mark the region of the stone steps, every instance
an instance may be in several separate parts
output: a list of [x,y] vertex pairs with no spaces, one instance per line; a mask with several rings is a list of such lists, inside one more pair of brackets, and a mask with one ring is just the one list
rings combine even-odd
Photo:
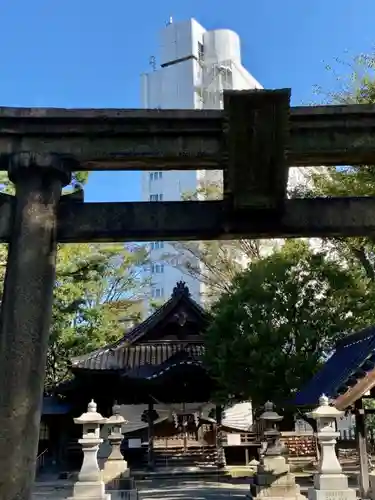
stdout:
[[174,482],[180,480],[200,480],[221,482],[225,478],[229,477],[229,473],[224,469],[219,469],[216,467],[203,467],[164,467],[157,469],[156,467],[154,471],[138,470],[133,470],[132,475],[135,479],[137,483],[140,481],[160,480],[165,481],[170,481]]
[[156,468],[161,468],[166,467],[170,468],[177,467],[211,466],[216,466],[217,455],[215,447],[207,447],[205,448],[190,448],[185,452],[179,448],[173,449],[171,448],[154,450],[154,461]]

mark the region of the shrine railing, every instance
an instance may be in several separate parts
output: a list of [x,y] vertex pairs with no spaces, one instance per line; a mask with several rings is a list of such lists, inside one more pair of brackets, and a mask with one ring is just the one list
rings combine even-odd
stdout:
[[[260,443],[260,441],[257,434],[252,432],[244,432],[242,433],[232,433],[234,434],[226,433],[223,437],[222,442],[223,446],[238,446],[255,445]],[[232,438],[230,437],[227,436],[232,436]]]
[[[163,448],[174,448],[183,447],[185,443],[184,438],[176,436],[171,437],[166,437],[154,438],[154,449]],[[204,443],[200,443],[194,436],[188,436],[186,440],[186,447],[198,447],[204,445]]]

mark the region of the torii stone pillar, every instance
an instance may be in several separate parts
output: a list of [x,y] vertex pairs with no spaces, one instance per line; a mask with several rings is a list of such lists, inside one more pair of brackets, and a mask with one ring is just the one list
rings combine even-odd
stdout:
[[51,318],[53,286],[55,277],[57,209],[63,186],[69,184],[71,176],[68,162],[56,155],[46,154],[18,153],[10,157],[8,175],[16,187],[15,204],[13,210],[13,223],[8,253],[8,259],[2,303],[0,331],[0,498],[5,500],[29,500],[34,477],[37,453],[46,356]]

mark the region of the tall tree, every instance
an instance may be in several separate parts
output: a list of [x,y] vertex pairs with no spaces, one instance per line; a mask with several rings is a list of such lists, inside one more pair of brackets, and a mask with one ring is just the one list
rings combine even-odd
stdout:
[[231,397],[242,400],[251,399],[256,407],[269,398],[279,405],[285,403],[295,391],[311,378],[329,353],[340,336],[353,329],[362,327],[374,321],[373,301],[375,296],[375,290],[349,269],[344,269],[322,253],[314,252],[304,241],[290,241],[270,256],[251,262],[246,270],[234,280],[231,291],[222,295],[212,309],[213,319],[206,335],[206,363],[212,375],[219,383],[224,399]]
[[125,327],[130,321],[137,322],[142,314],[143,285],[145,284],[140,271],[147,257],[144,247],[135,247],[131,250],[120,244],[80,244],[78,245],[60,245],[58,253],[56,283],[54,294],[53,317],[47,361],[46,380],[46,390],[52,388],[69,374],[69,361],[71,357],[89,352],[114,341],[124,334]]
[[[263,242],[258,240],[240,239],[241,240],[218,241],[204,241],[172,242],[172,251],[164,255],[165,263],[177,268],[186,274],[198,280],[205,285],[206,299],[210,300],[230,290],[233,279],[243,268],[249,260],[259,259]],[[183,198],[187,200],[200,199],[209,200],[222,199],[222,181],[210,181],[200,185],[196,192],[185,193]],[[269,250],[273,246],[269,241],[268,244]]]
[[[336,64],[327,68],[333,72],[339,84],[339,91],[325,93],[320,87],[317,92],[324,97],[324,102],[336,104],[375,104],[375,56],[362,54],[351,61],[336,60]],[[304,195],[335,196],[375,196],[375,165],[361,165],[360,166],[332,167],[326,169],[324,175],[320,175],[315,172],[310,172],[309,179],[309,191]],[[365,237],[355,238],[335,238],[324,240],[337,256],[340,261],[344,261],[348,265],[359,269],[365,278],[375,283],[375,237],[371,235]],[[345,68],[344,76],[342,76],[340,68]]]
[[[337,238],[323,240],[323,248],[328,256],[306,250],[295,252],[296,243],[288,242],[284,249],[276,252],[271,258],[261,259],[249,265],[248,270],[234,279],[232,293],[225,293],[213,308],[214,322],[207,335],[207,363],[223,388],[224,394],[253,399],[256,405],[269,396],[279,403],[311,377],[332,348],[337,337],[352,329],[357,329],[374,322],[373,303],[375,284],[375,238],[370,235],[362,238]],[[305,169],[305,183],[296,187],[291,194],[295,196],[375,196],[375,167],[371,165],[319,169]],[[375,104],[374,56],[361,55],[349,63],[337,59],[336,66],[330,68],[339,83],[339,88],[336,92],[323,93],[322,89],[317,89],[319,93],[324,95],[324,102],[339,104]],[[336,69],[340,67],[350,68],[350,75],[342,77]]]
[[[52,323],[47,359],[45,388],[48,392],[68,375],[69,359],[73,356],[86,353],[115,340],[122,335],[129,321],[138,321],[142,313],[142,301],[145,284],[141,270],[147,260],[147,253],[144,246],[135,245],[131,248],[120,244],[71,244],[67,245],[58,245]],[[76,172],[73,176],[71,185],[64,189],[63,195],[82,189],[88,178],[88,172]],[[0,284],[2,289],[5,272],[7,256],[7,246],[3,243],[0,247]],[[3,193],[14,194],[14,188],[6,173],[0,173],[0,188]]]

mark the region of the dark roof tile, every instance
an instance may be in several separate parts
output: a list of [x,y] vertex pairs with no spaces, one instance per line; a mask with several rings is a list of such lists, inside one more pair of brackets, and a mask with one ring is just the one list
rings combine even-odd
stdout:
[[95,352],[92,356],[82,359],[76,359],[72,364],[73,369],[102,370],[130,370],[144,366],[159,366],[171,359],[178,354],[187,356],[191,360],[195,360],[200,359],[204,353],[204,348],[203,343],[176,343],[165,343],[137,345],[133,346],[120,346],[114,349],[110,348]]
[[[127,361],[121,359],[121,356],[127,356],[126,351],[116,351],[119,347],[133,344],[144,340],[148,332],[154,328],[170,314],[172,313],[179,304],[184,303],[191,310],[196,312],[197,316],[202,318],[203,323],[208,322],[208,313],[196,302],[191,298],[190,293],[184,282],[179,282],[174,289],[171,298],[166,302],[144,321],[131,329],[121,338],[117,341],[88,354],[71,359],[72,365],[74,367],[89,365],[95,366],[95,369],[101,369],[101,363],[108,364],[108,359],[113,355],[112,362],[113,366],[122,365],[126,365]],[[130,351],[132,356],[136,356],[138,351]],[[152,358],[152,351],[147,351]]]

